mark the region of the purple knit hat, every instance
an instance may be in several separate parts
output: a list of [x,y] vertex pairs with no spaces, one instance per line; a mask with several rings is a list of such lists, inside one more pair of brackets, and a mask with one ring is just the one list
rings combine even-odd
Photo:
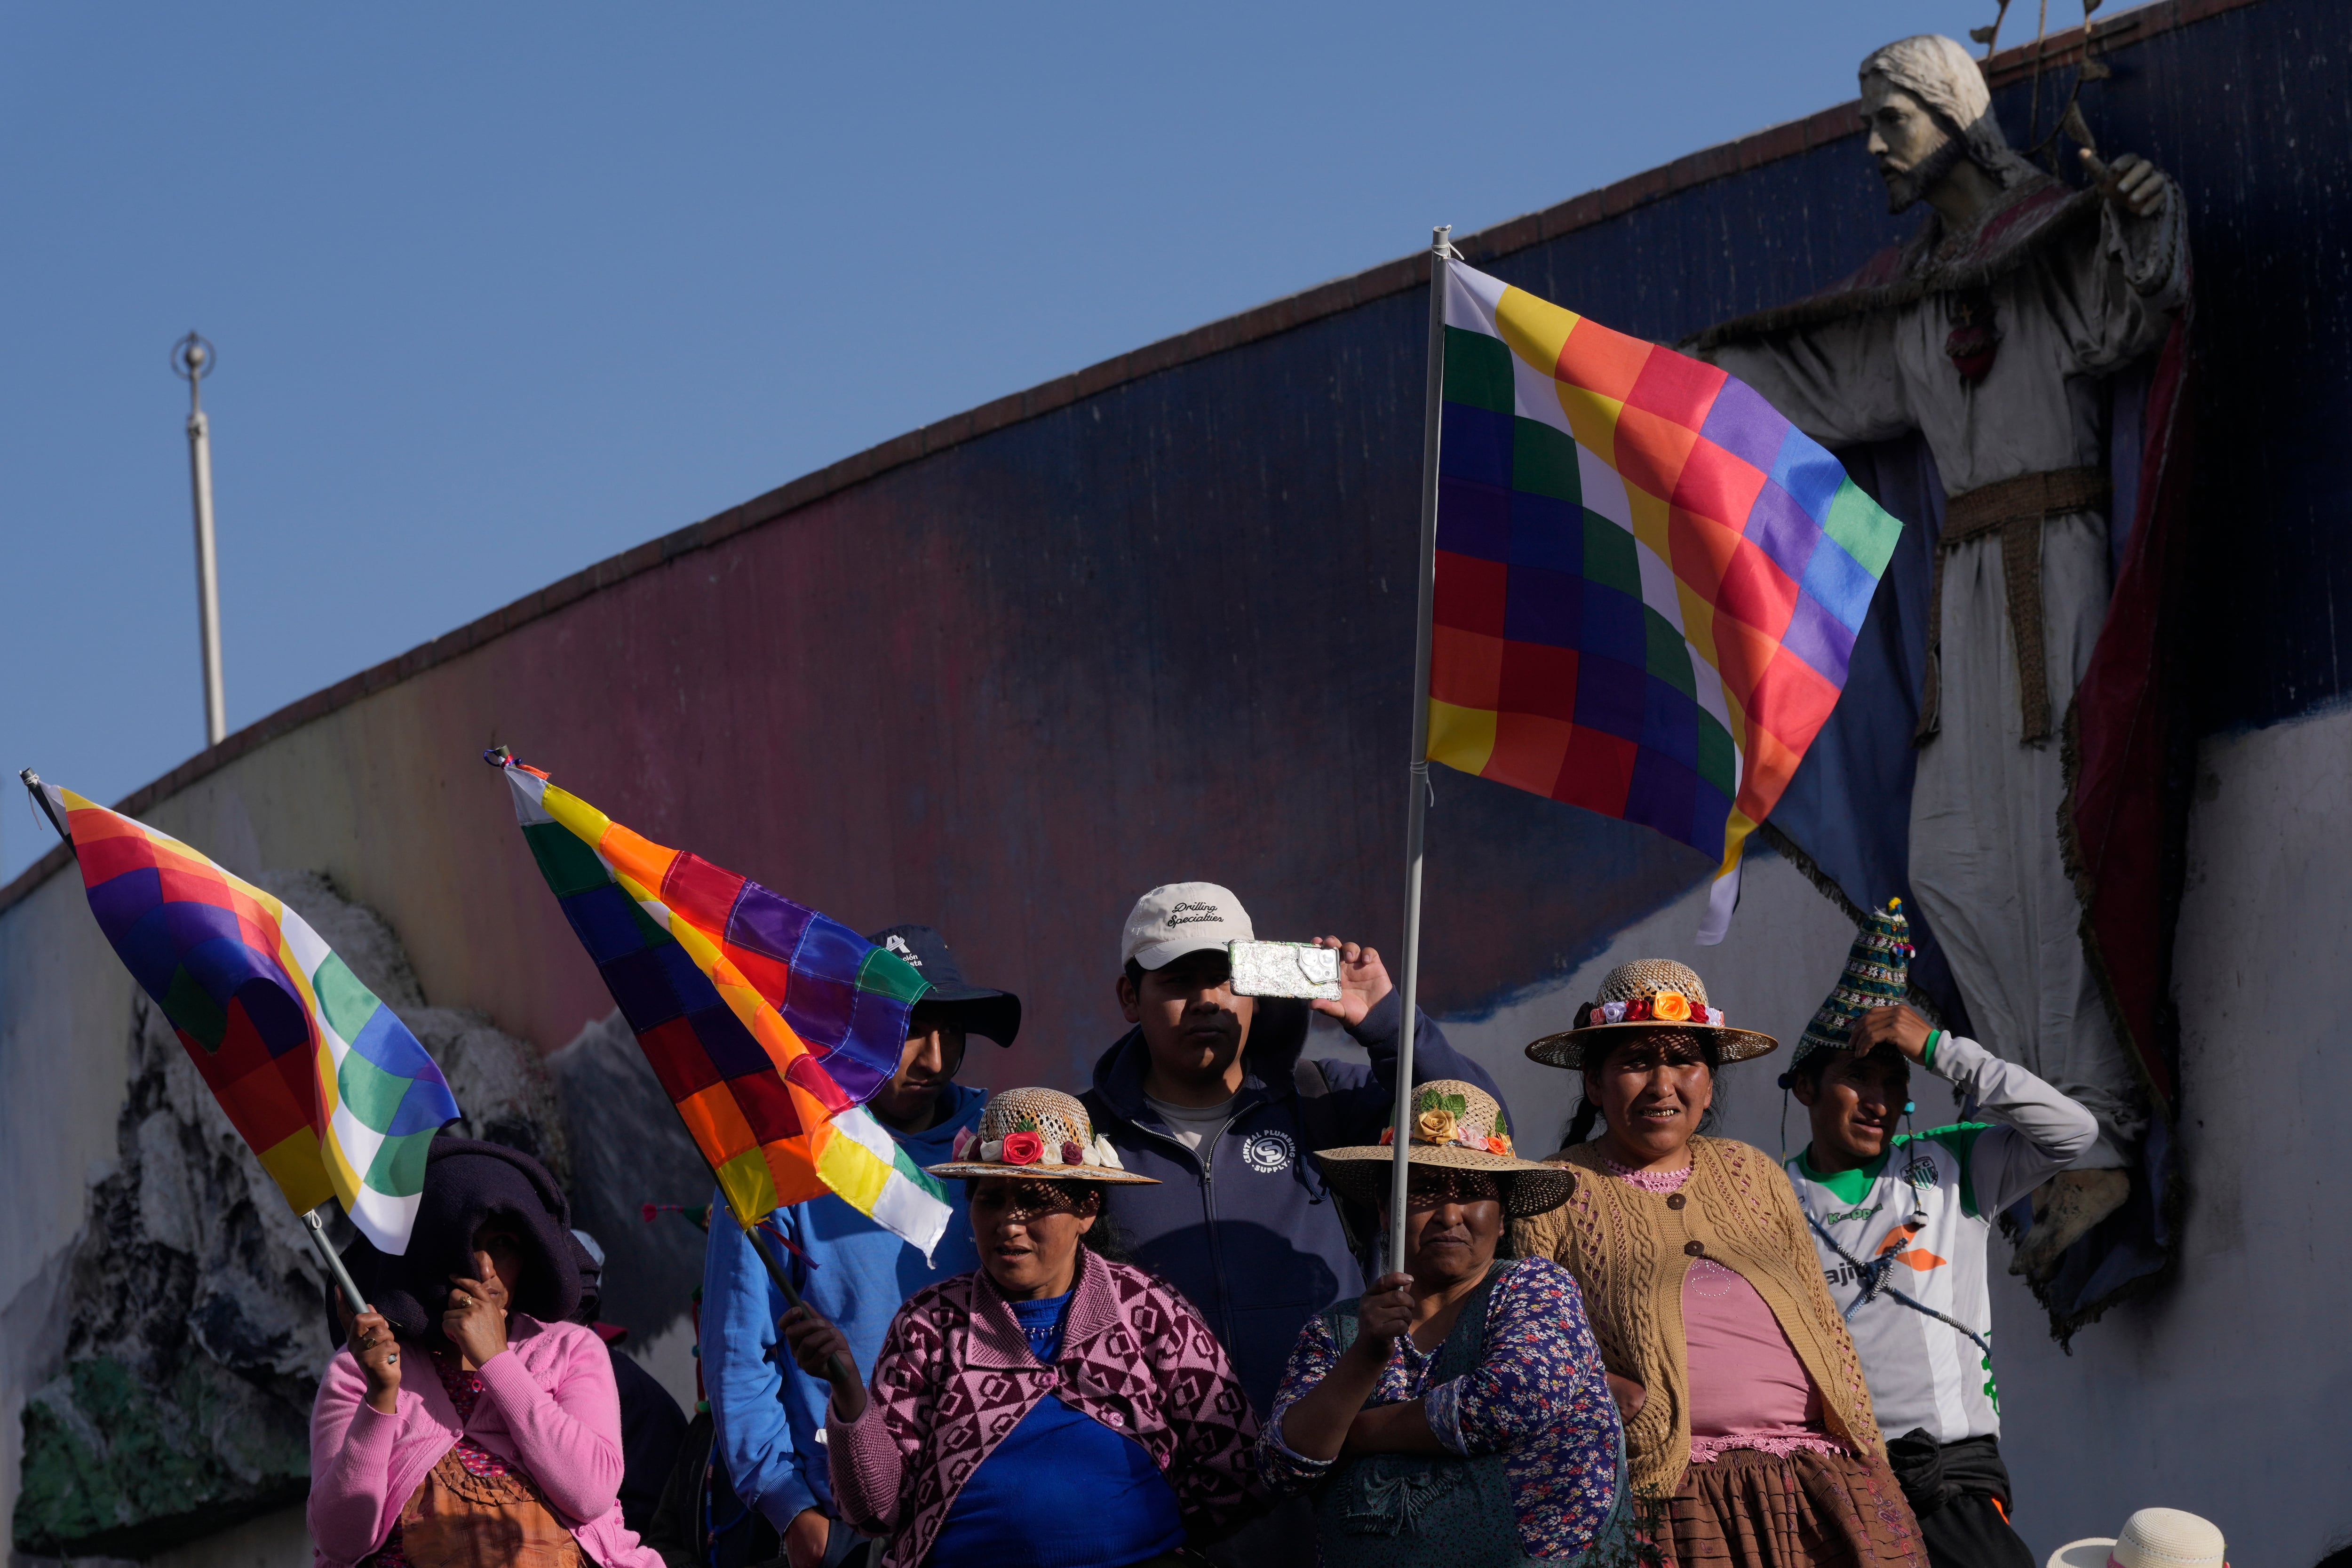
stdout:
[[567,1199],[541,1163],[512,1147],[444,1134],[429,1144],[424,1186],[408,1247],[404,1255],[384,1255],[361,1236],[341,1254],[356,1283],[396,1332],[415,1339],[438,1324],[451,1288],[450,1277],[472,1274],[472,1238],[484,1223],[496,1217],[512,1226],[525,1254],[524,1276],[509,1306],[544,1322],[566,1321],[580,1305],[581,1283]]

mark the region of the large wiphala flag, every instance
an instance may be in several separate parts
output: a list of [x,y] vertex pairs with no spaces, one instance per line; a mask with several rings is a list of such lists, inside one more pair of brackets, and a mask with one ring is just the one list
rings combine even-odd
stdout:
[[541,771],[502,759],[518,818],[538,866],[707,1162],[739,1223],[748,1229],[777,1207],[831,1192],[929,1256],[952,1212],[938,1185],[862,1107],[898,1068],[913,1005],[929,986],[914,968],[837,922],[693,855],[653,844],[551,783]]
[[1843,689],[1850,652],[1902,526],[1852,482],[1837,461],[1741,382],[1709,364],[1619,332],[1458,263],[1446,267],[1440,461],[1427,759],[1652,828],[1719,858],[1701,942],[1720,941],[1734,904],[1743,842],[1769,815]]
[[358,1229],[383,1253],[404,1253],[422,1191],[427,1144],[460,1111],[438,1067],[410,1031],[291,909],[176,840],[65,789],[38,785],[71,839],[92,913],[122,962],[163,1013],[229,1120],[299,1214],[336,1197]]

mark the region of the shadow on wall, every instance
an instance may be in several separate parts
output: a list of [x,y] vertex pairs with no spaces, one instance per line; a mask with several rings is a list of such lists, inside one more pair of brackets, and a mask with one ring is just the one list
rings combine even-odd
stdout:
[[605,1251],[602,1316],[631,1330],[630,1345],[647,1350],[685,1311],[702,1274],[704,1235],[669,1215],[647,1224],[643,1215],[646,1204],[694,1205],[710,1202],[716,1183],[626,1024],[616,1010],[549,1058],[545,1068],[558,1093],[572,1162],[572,1188],[575,1225],[595,1236]]
[[[301,1501],[308,1492],[308,1421],[319,1369],[331,1353],[315,1261],[300,1225],[208,1091],[161,1012],[134,986],[129,1080],[113,1168],[92,1184],[86,1227],[65,1260],[48,1336],[54,1370],[24,1409],[22,1479],[11,1531],[17,1552],[48,1557],[145,1557]],[[480,1014],[427,1006],[400,942],[378,914],[345,900],[324,875],[295,872],[256,879],[304,917],[434,1055],[467,1114],[464,1131],[530,1151],[567,1181],[572,1164],[556,1091],[532,1047],[499,1031]]]

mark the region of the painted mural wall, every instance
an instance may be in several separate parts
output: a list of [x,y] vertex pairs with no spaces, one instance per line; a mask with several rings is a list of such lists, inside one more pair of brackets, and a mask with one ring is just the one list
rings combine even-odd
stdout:
[[[618,559],[272,718],[123,805],[243,875],[316,873],[397,938],[425,1008],[461,1009],[545,1054],[590,1042],[613,1006],[533,868],[482,747],[502,742],[635,829],[750,874],[864,929],[912,920],[941,927],[975,976],[1024,995],[1031,1022],[1011,1052],[974,1046],[971,1079],[1076,1084],[1120,1029],[1111,994],[1119,919],[1141,889],[1178,878],[1225,881],[1271,935],[1336,931],[1392,947],[1400,921],[1425,291],[1398,262],[944,423]],[[2104,143],[2151,156],[2188,192],[2200,320],[2195,644],[2200,771],[2176,967],[2189,1194],[2178,1277],[2055,1351],[2021,1286],[1996,1300],[1996,1338],[2021,1529],[2040,1551],[2163,1502],[2219,1519],[2242,1561],[2308,1562],[2352,1517],[2331,1486],[2352,1356],[2321,1333],[2347,1237],[2326,1141],[2352,1076],[2309,1020],[2345,1015],[2352,992],[2338,957],[2352,636],[2352,459],[2339,436],[2352,418],[2352,15],[2334,0],[2165,3],[2125,28],[2083,106]],[[1570,1084],[1519,1055],[1623,957],[1694,961],[1737,1021],[1792,1037],[1837,973],[1851,928],[1790,863],[1759,853],[1727,943],[1693,948],[1705,861],[1654,835],[1440,770],[1431,834],[1424,995],[1502,1081],[1529,1142],[1566,1120]],[[27,1401],[56,1386],[86,1288],[73,1271],[104,1182],[120,1173],[140,1025],[131,988],[54,858],[0,894],[0,1507],[16,1508]],[[1664,341],[1823,286],[1901,235],[1843,106],[1465,241],[1474,264],[1616,327]],[[677,1368],[684,1271],[649,1250],[625,1321]],[[643,1201],[700,1201],[689,1173],[606,1163],[592,1181],[614,1215]],[[1773,1149],[1779,1098],[1767,1069],[1726,1080],[1728,1130]],[[2025,122],[2029,76],[2013,55],[1995,76],[2004,119]],[[71,786],[71,758],[39,758],[42,772]],[[284,1542],[282,1515],[238,1539]]]

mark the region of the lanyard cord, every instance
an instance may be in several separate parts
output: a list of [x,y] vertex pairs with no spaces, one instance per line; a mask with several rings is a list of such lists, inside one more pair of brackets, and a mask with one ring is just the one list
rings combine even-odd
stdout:
[[1850,1321],[1855,1310],[1882,1291],[1899,1303],[1950,1326],[1978,1345],[1990,1361],[1992,1352],[1990,1344],[1980,1334],[1951,1317],[1923,1303],[1893,1285],[1888,1278],[1896,1258],[1891,1251],[1871,1264],[1864,1264],[1836,1240],[1807,1207],[1807,1220],[1818,1236],[1856,1273],[1864,1287],[1861,1292],[1842,1315]]

